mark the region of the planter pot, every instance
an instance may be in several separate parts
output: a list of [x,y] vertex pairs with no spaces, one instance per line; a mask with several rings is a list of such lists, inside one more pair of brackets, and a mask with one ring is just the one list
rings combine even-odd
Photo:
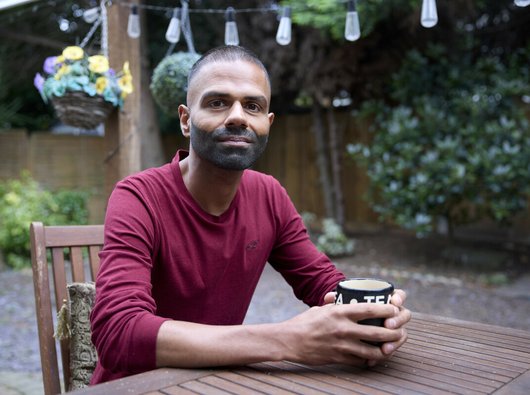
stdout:
[[83,92],[67,92],[63,97],[53,97],[51,101],[58,117],[64,124],[86,129],[93,129],[106,120],[115,107],[111,103],[106,101],[100,96],[90,96]]

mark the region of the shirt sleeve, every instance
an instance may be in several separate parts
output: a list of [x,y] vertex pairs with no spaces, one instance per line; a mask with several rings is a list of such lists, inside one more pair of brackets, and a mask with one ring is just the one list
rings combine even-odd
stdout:
[[276,237],[276,241],[268,261],[284,278],[291,286],[297,298],[310,306],[323,305],[325,294],[334,290],[338,282],[345,278],[344,274],[339,271],[326,255],[319,251],[310,239],[303,221],[283,187],[278,184],[275,192],[276,220],[278,224],[278,233]]
[[103,368],[114,373],[123,372],[134,373],[156,368],[156,340],[159,328],[166,319],[156,316],[156,305],[152,296],[151,271],[153,264],[152,256],[156,242],[155,232],[156,224],[150,214],[149,206],[130,182],[124,181],[117,185],[109,200],[105,222],[105,232],[104,247],[100,253],[101,264],[96,283],[96,302],[91,314],[92,340],[97,350],[99,362]]

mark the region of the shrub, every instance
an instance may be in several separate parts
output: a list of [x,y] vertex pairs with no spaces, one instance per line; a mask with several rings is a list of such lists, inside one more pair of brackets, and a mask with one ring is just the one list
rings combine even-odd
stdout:
[[413,50],[409,53],[400,72],[395,75],[392,90],[392,98],[399,104],[391,106],[384,103],[370,103],[364,107],[364,112],[374,117],[375,136],[370,144],[348,145],[349,154],[366,166],[371,183],[370,199],[372,207],[385,220],[389,219],[421,236],[432,232],[439,217],[446,218],[451,238],[454,226],[477,221],[483,218],[491,218],[501,224],[508,223],[511,217],[526,207],[530,183],[530,140],[528,121],[522,108],[530,98],[526,96],[530,90],[530,80],[526,65],[530,50],[513,55],[506,66],[494,57],[483,57],[475,61],[468,59],[449,59],[443,47],[432,47],[425,55]]
[[154,70],[150,87],[154,100],[166,114],[174,118],[178,118],[178,105],[186,103],[187,87],[187,80],[188,74],[195,61],[199,59],[200,55],[187,52],[179,52],[166,57],[158,64]]
[[27,173],[23,173],[20,178],[0,182],[0,249],[3,253],[7,265],[14,268],[29,266],[30,260],[29,226],[32,221],[41,221],[49,225],[86,224],[88,220],[87,200],[89,195],[84,192],[69,190],[62,190],[55,193],[42,189],[36,181]]
[[355,245],[355,241],[347,237],[344,233],[340,225],[337,224],[333,218],[323,218],[321,225],[321,230],[317,232],[315,231],[316,227],[315,223],[317,219],[315,214],[307,212],[303,212],[301,215],[303,221],[312,239],[319,250],[327,255],[331,257],[350,255],[354,253]]

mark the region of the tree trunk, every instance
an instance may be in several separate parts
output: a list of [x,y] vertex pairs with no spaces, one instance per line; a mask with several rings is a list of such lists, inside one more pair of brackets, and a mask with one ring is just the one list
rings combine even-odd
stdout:
[[328,117],[328,127],[330,144],[329,145],[329,150],[331,162],[331,170],[333,189],[333,193],[334,217],[336,222],[343,228],[345,221],[344,204],[344,200],[342,186],[342,156],[341,151],[342,143],[341,132],[338,127],[336,120],[333,106],[329,106],[327,111]]
[[319,171],[319,175],[320,183],[324,200],[325,214],[326,218],[334,218],[332,186],[330,182],[329,171],[329,163],[326,146],[326,133],[323,120],[322,107],[316,98],[313,98],[313,119],[314,121],[312,130],[315,136],[317,153],[317,163]]

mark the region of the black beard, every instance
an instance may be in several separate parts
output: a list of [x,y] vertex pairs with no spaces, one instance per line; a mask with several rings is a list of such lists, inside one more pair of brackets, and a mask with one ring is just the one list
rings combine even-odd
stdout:
[[[258,136],[253,130],[237,128],[219,128],[211,132],[203,131],[191,122],[190,141],[193,149],[199,157],[210,162],[220,168],[227,170],[235,170],[239,171],[250,168],[257,160],[265,150],[268,140],[268,135]],[[223,145],[219,139],[228,137],[226,136],[243,136],[251,141],[251,145],[247,147],[231,147]]]

